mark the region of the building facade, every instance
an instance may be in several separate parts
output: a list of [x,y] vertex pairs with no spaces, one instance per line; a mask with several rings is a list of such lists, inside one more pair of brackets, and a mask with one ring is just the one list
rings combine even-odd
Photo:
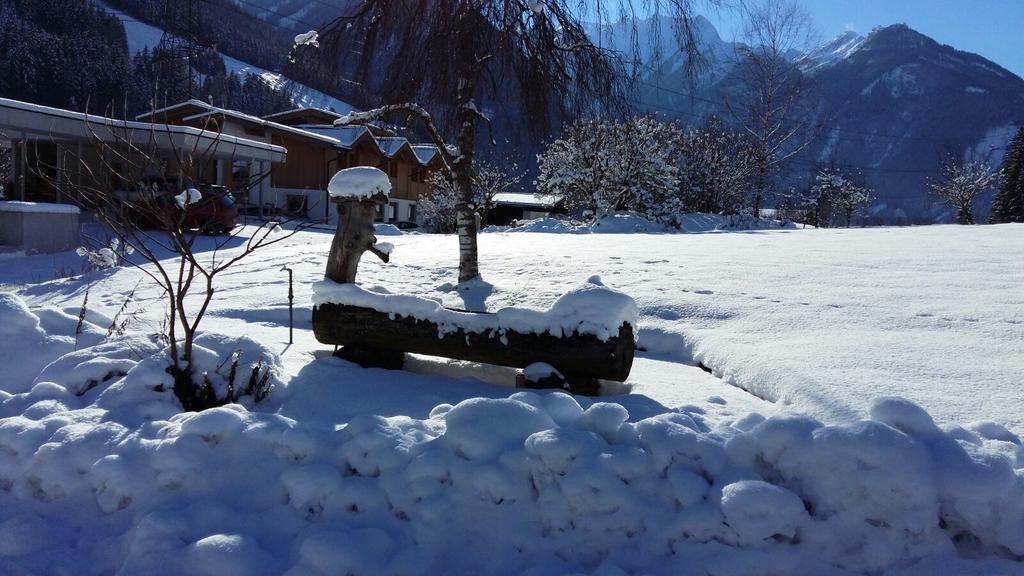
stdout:
[[[278,113],[262,118],[212,106],[197,100],[191,100],[138,116],[140,121],[189,126],[211,132],[251,139],[287,149],[287,158],[271,166],[268,174],[242,162],[219,163],[209,177],[235,190],[251,190],[245,200],[250,208],[264,215],[283,214],[333,222],[334,213],[328,200],[327,185],[333,174],[342,169],[355,166],[374,166],[388,174],[392,184],[391,202],[380,212],[380,220],[388,222],[422,222],[418,201],[429,191],[428,178],[443,167],[435,146],[413,144],[391,132],[375,126],[334,126],[333,122],[340,116],[327,111],[305,108]],[[253,180],[269,180],[266,187],[253,186]]]

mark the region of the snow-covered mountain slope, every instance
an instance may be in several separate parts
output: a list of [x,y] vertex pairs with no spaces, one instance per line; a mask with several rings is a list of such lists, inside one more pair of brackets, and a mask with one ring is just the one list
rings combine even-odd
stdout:
[[796,61],[801,70],[807,73],[812,74],[819,70],[833,65],[848,57],[865,43],[866,37],[848,29],[831,40],[798,57]]
[[[240,75],[255,74],[270,86],[278,89],[287,88],[290,92],[297,107],[310,107],[336,111],[342,115],[352,111],[353,106],[339,99],[294,81],[277,72],[258,67],[229,56],[221,54],[226,70]],[[164,34],[163,30],[115,9],[97,0],[96,4],[102,7],[110,13],[118,16],[125,29],[130,54],[134,55],[146,48],[152,49],[158,45]]]
[[[680,21],[667,16],[642,20],[634,24],[627,21],[600,24],[592,23],[587,25],[588,32],[598,45],[619,52],[634,64],[638,64],[647,76],[651,79],[684,71],[690,59],[679,49],[679,41],[682,34]],[[721,78],[732,66],[736,52],[734,43],[723,40],[712,23],[702,16],[696,16],[691,25],[701,53],[701,60],[696,67],[705,81]]]

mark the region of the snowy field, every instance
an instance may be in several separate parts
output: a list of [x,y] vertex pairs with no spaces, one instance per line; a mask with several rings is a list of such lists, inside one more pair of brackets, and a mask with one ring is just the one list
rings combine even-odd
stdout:
[[[212,374],[234,349],[273,361],[277,387],[268,400],[183,416],[156,384],[167,380],[151,357],[161,314],[157,293],[143,281],[128,309],[136,315],[125,338],[105,338],[106,328],[141,276],[126,268],[43,282],[82,264],[71,254],[0,259],[0,425],[0,573],[23,574],[406,574],[433,573],[567,574],[1024,574],[1024,396],[1024,226],[1003,226],[641,234],[488,233],[481,235],[481,265],[486,282],[465,293],[454,290],[456,242],[453,236],[405,235],[385,238],[396,247],[389,265],[365,258],[359,274],[364,285],[432,297],[459,308],[518,306],[542,309],[592,275],[634,297],[640,307],[639,352],[628,385],[597,399],[510,390],[515,372],[418,357],[405,372],[365,370],[332,357],[310,332],[311,285],[322,278],[331,233],[303,232],[227,272],[207,319],[203,361]],[[287,277],[281,266],[295,269],[297,331],[294,345],[287,345]],[[88,320],[74,353],[74,327],[88,288]]]

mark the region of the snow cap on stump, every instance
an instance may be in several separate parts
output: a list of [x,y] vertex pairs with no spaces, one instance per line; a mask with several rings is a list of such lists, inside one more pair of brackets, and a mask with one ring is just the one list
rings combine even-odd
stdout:
[[387,197],[391,190],[391,184],[387,174],[375,167],[359,166],[342,170],[336,173],[329,182],[328,191],[331,198],[371,198],[379,193]]

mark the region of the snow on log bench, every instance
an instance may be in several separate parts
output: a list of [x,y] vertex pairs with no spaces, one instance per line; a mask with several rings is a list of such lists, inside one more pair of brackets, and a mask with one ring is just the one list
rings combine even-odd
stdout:
[[365,366],[401,369],[406,352],[528,369],[524,376],[532,386],[564,386],[580,393],[596,394],[599,379],[624,381],[628,376],[633,360],[637,306],[629,296],[605,287],[595,275],[583,286],[560,297],[547,312],[509,307],[490,314],[447,309],[435,300],[414,296],[371,291],[354,284],[362,252],[370,251],[388,263],[392,245],[376,243],[373,222],[378,206],[386,203],[391,184],[386,174],[373,167],[356,167],[337,172],[328,187],[332,202],[337,206],[338,222],[323,281],[314,284],[313,333],[320,342],[344,347],[335,354]]
[[316,338],[323,343],[391,351],[397,354],[379,362],[380,357],[349,356],[354,361],[392,368],[401,367],[401,353],[409,352],[519,368],[530,368],[525,375],[528,382],[536,384],[554,384],[561,381],[579,393],[596,393],[596,379],[623,381],[628,377],[633,359],[637,306],[630,296],[603,286],[598,277],[592,277],[585,285],[562,296],[546,311],[507,307],[491,314],[446,309],[436,301],[421,297],[371,291],[354,284],[340,284],[326,279],[313,286],[313,327]]

